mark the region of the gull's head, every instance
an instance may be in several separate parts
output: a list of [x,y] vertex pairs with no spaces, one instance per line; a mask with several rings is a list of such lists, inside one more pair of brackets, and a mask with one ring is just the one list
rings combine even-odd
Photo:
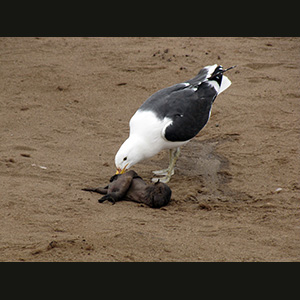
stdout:
[[143,153],[143,148],[141,147],[141,143],[137,140],[131,137],[130,137],[122,144],[115,157],[115,163],[117,170],[116,174],[122,174],[124,173],[131,167],[145,158],[145,156]]

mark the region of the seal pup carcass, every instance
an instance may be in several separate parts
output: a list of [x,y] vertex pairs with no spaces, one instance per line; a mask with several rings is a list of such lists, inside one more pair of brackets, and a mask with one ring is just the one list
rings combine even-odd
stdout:
[[84,188],[83,190],[102,194],[106,195],[99,199],[100,204],[107,200],[114,204],[119,201],[131,201],[139,203],[143,203],[153,208],[159,208],[166,205],[170,202],[171,196],[171,190],[166,184],[161,182],[157,182],[152,185],[148,185],[135,171],[131,170],[123,174],[117,174],[111,177],[110,182],[106,187],[102,188]]

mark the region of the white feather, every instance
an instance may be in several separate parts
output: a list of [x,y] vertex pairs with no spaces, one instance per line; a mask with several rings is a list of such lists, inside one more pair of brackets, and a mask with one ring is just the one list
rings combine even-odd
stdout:
[[217,64],[213,64],[215,65],[207,66],[204,68],[208,70],[208,75],[207,73],[206,79],[210,77],[218,66]]
[[223,75],[221,86],[218,93],[219,94],[223,92],[225,90],[231,85],[231,81],[225,76]]
[[155,113],[151,111],[138,110],[133,116],[130,121],[130,133],[128,139],[122,144],[115,157],[115,161],[116,167],[122,169],[126,167],[129,168],[139,162],[155,155],[162,150],[175,148],[185,144],[189,141],[179,142],[171,142],[165,139],[164,134],[166,127],[172,123],[171,119],[166,117],[162,120],[156,117]]
[[[231,84],[231,82],[227,77],[223,75],[221,86],[220,88],[216,81],[213,80],[209,82],[215,89],[218,93],[219,94],[226,90]],[[217,64],[211,66],[207,66],[204,68],[208,70],[208,75],[207,73],[206,79],[210,77],[218,66]]]

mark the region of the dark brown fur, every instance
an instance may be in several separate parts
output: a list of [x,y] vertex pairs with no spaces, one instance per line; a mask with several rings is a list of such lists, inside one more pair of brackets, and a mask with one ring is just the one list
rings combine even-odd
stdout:
[[93,189],[87,188],[82,190],[105,194],[99,201],[101,203],[107,200],[113,203],[124,200],[136,202],[140,203],[144,203],[153,208],[159,208],[166,205],[170,202],[171,196],[171,190],[166,184],[158,182],[152,185],[147,185],[141,177],[137,175],[136,171],[131,170],[123,174],[115,175],[111,177],[109,185],[104,188],[99,188]]

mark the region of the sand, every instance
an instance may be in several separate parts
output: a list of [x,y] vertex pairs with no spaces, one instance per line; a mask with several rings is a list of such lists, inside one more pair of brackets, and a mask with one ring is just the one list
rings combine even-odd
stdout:
[[[189,37],[149,38],[96,38],[54,37],[29,38],[0,38],[0,261],[271,261],[300,261],[300,184],[299,141],[300,91],[299,87],[300,63],[300,38],[249,38],[230,37],[195,38]],[[173,177],[169,185],[173,192],[170,204],[160,209],[154,209],[132,202],[98,203],[99,195],[81,191],[85,187],[95,187],[106,184],[115,171],[114,155],[129,133],[128,122],[139,106],[157,90],[192,78],[203,66],[219,63],[226,68],[235,65],[239,66],[227,73],[233,85],[216,99],[208,125],[183,149]],[[169,152],[165,151],[133,167],[149,184],[152,177],[151,171],[167,167]]]

